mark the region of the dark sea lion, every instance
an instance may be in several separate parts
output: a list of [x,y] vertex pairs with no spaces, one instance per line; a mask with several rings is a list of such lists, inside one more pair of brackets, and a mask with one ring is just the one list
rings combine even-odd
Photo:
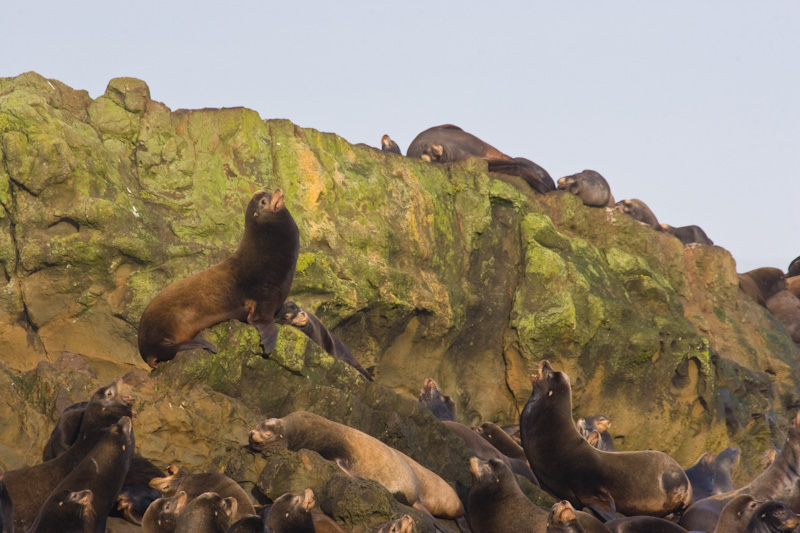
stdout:
[[678,525],[670,521],[661,518],[644,516],[618,518],[605,523],[605,525],[611,533],[687,533],[685,529]]
[[504,174],[517,176],[525,180],[532,189],[538,193],[543,194],[555,190],[555,184],[552,178],[546,170],[531,160],[521,157],[516,157],[512,159],[504,159],[486,158],[489,172],[495,172]]
[[516,459],[527,462],[527,458],[521,446],[507,433],[500,427],[491,422],[485,422],[479,427],[473,429],[476,433],[486,440],[507,457]]
[[266,519],[266,526],[276,533],[315,533],[314,525],[311,510],[315,504],[313,492],[310,488],[299,494],[287,493],[279,497],[272,506]]
[[224,498],[213,492],[205,492],[187,503],[183,512],[179,515],[175,533],[225,533],[233,522],[232,517],[237,513],[237,501],[233,498]]
[[739,461],[740,452],[738,448],[726,448],[715,457],[713,466],[714,470],[714,478],[712,494],[720,494],[734,490],[732,480],[733,470]]
[[614,198],[608,183],[602,175],[593,170],[586,169],[579,173],[560,178],[557,183],[558,189],[563,190],[579,197],[585,205],[595,207],[615,207]]
[[667,224],[660,224],[661,230],[665,232],[673,235],[677,238],[684,244],[688,244],[697,243],[707,245],[713,245],[713,242],[699,226],[693,225],[678,227],[674,227]]
[[232,498],[236,500],[237,507],[233,517],[235,522],[247,515],[256,514],[255,509],[249,497],[242,487],[232,479],[221,473],[203,473],[193,474],[180,470],[177,466],[170,464],[167,469],[168,477],[153,478],[150,482],[150,486],[166,497],[172,496],[181,491],[186,493],[188,502],[206,492],[213,492],[224,498]]
[[744,533],[753,515],[759,504],[751,495],[739,495],[731,500],[723,507],[716,527],[713,533]]
[[185,508],[188,498],[184,491],[181,491],[170,497],[163,497],[156,500],[148,507],[143,517],[141,525],[142,529],[142,533],[174,533],[177,526],[177,522],[178,518]]
[[381,151],[402,155],[402,153],[399,147],[396,142],[391,139],[388,134],[383,134],[381,141]]
[[262,518],[256,515],[248,515],[239,520],[234,523],[227,529],[226,533],[266,533],[265,525]]
[[766,307],[766,300],[775,294],[786,289],[785,274],[777,268],[767,267],[762,267],[738,275],[739,279],[739,288],[759,304]]
[[298,329],[311,339],[333,357],[346,363],[353,367],[369,381],[373,381],[372,376],[367,372],[356,358],[344,344],[330,332],[318,317],[309,311],[302,309],[295,302],[285,301],[275,318],[277,324],[288,324]]
[[279,188],[272,193],[260,190],[254,194],[245,210],[245,229],[238,248],[231,257],[214,266],[167,286],[147,306],[140,320],[138,334],[138,346],[141,356],[154,369],[161,361],[172,360],[179,351],[202,348],[216,354],[217,348],[205,340],[195,338],[202,330],[227,320],[238,320],[256,326],[265,356],[271,353],[277,339],[277,328],[274,317],[284,302],[291,287],[299,251],[299,230],[284,203],[284,194]]
[[757,507],[744,533],[775,533],[792,531],[800,525],[800,517],[787,507],[785,503],[778,501],[770,501],[762,504]]
[[577,429],[588,442],[593,431],[597,431],[597,442],[592,444],[596,448],[603,451],[616,451],[611,435],[607,432],[612,422],[605,415],[599,414],[595,414],[578,420],[576,424]]
[[404,514],[401,518],[388,522],[380,527],[375,533],[413,533],[413,525],[414,527],[413,519],[408,514]]
[[734,491],[722,494],[714,495],[694,503],[683,514],[680,520],[680,525],[690,531],[713,531],[716,527],[719,516],[724,506],[735,497],[743,494],[752,496],[759,501],[775,500],[784,502],[792,509],[800,509],[800,428],[800,411],[790,424],[784,446],[770,465],[758,476],[746,485]]
[[86,490],[75,492],[65,489],[55,491],[45,502],[27,533],[92,533],[94,521],[92,506],[93,495],[91,490]]
[[692,502],[705,498],[713,494],[715,477],[714,458],[713,453],[706,452],[690,467],[684,470],[692,486]]
[[778,292],[766,299],[766,307],[775,318],[783,324],[792,339],[796,344],[800,344],[800,299],[786,289]]
[[296,411],[282,418],[273,418],[262,421],[250,432],[249,443],[252,450],[259,451],[271,446],[281,445],[294,452],[302,448],[315,451],[328,460],[336,462],[345,472],[353,476],[374,480],[381,484],[401,502],[432,515],[449,519],[458,519],[464,517],[464,509],[454,490],[440,477],[401,452],[360,431],[308,412]]
[[628,199],[615,203],[615,209],[630,216],[636,220],[655,229],[660,231],[660,225],[656,217],[647,205],[642,201],[638,199]]
[[454,125],[448,124],[430,128],[418,134],[408,147],[407,157],[415,159],[422,159],[428,162],[435,162],[444,163],[460,161],[473,157],[510,160],[511,158],[482,140]]
[[791,262],[787,270],[786,277],[793,277],[800,276],[800,255]]
[[453,399],[449,396],[444,395],[432,378],[425,378],[419,397],[419,402],[430,410],[437,419],[444,421],[455,421],[457,417],[457,412],[456,405]]
[[575,510],[568,501],[563,500],[555,503],[552,507],[548,517],[546,528],[546,533],[584,533],[586,531],[578,520],[576,516]]
[[593,448],[578,432],[572,418],[572,399],[570,381],[565,373],[555,371],[547,360],[539,363],[539,375],[531,376],[533,391],[520,416],[522,443],[530,464],[542,487],[558,498],[569,500],[577,508],[588,507],[606,520],[614,519],[616,511],[626,515],[665,516],[683,509],[691,502],[691,486],[683,470],[669,455],[658,451],[604,452]]
[[77,403],[66,408],[61,414],[56,424],[43,451],[42,460],[47,461],[54,458],[65,451],[77,440],[84,413],[89,402],[86,401]]

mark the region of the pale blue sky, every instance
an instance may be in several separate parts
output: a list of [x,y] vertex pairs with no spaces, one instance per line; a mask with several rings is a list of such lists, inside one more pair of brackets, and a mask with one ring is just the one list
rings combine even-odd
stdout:
[[32,70],[99,97],[112,77],[133,76],[147,81],[153,98],[173,108],[244,106],[257,110],[263,118],[287,118],[302,126],[338,133],[350,142],[378,145],[382,134],[389,133],[404,151],[417,132],[441,123],[455,123],[510,155],[528,157],[545,167],[555,179],[590,167],[606,177],[617,200],[640,197],[662,221],[674,225],[700,224],[714,241],[732,252],[740,272],[765,265],[784,269],[800,252],[800,19],[800,2],[792,1],[548,2],[515,2],[493,5],[486,2],[227,2],[150,2],[0,0],[0,76],[8,77]]

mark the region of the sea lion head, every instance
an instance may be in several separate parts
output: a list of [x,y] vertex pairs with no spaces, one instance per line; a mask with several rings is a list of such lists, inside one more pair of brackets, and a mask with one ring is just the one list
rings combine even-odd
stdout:
[[149,483],[150,487],[160,492],[164,496],[171,496],[175,495],[180,483],[180,478],[184,475],[177,467],[171,464],[167,468],[168,476],[164,477],[156,477],[151,479]]
[[284,425],[281,419],[275,418],[271,418],[260,422],[249,434],[249,447],[255,451],[261,451],[271,446],[278,445],[286,446],[285,431]]
[[568,192],[572,194],[577,195],[580,191],[580,183],[576,179],[574,174],[569,176],[565,176],[561,178],[557,181],[557,188]]
[[186,507],[188,497],[185,491],[181,491],[170,497],[162,497],[152,502],[148,507],[142,520],[143,524],[154,522],[160,528],[164,530],[174,530],[178,518]]
[[94,515],[94,510],[92,506],[93,498],[93,494],[91,490],[87,489],[76,492],[71,492],[67,498],[68,501],[74,502],[82,507],[82,513],[85,520],[90,520]]
[[531,400],[535,402],[544,401],[550,403],[561,400],[561,396],[565,394],[571,395],[570,381],[568,375],[559,371],[555,371],[548,360],[542,360],[539,364],[538,375],[531,375],[531,380],[533,387]]
[[738,464],[740,456],[740,452],[738,448],[734,447],[735,448],[727,448],[718,454],[716,460],[715,458],[715,463],[722,465],[729,465],[732,467]]
[[87,408],[99,413],[102,418],[116,421],[123,416],[133,417],[132,406],[134,399],[130,393],[130,387],[119,378],[112,383],[106,386],[98,388],[93,394],[88,404]]
[[438,419],[442,420],[455,421],[455,403],[452,398],[443,394],[433,379],[429,378],[425,378],[418,400],[423,405],[429,409]]
[[193,500],[193,505],[211,509],[215,517],[222,519],[223,522],[229,522],[230,518],[235,515],[238,509],[238,503],[236,499],[232,497],[222,498],[217,492],[205,492]]
[[245,220],[246,224],[250,221],[259,224],[263,224],[275,219],[275,216],[286,212],[284,192],[280,189],[277,189],[271,193],[264,190],[260,190],[254,193],[245,212]]
[[800,517],[789,509],[783,502],[771,501],[762,504],[755,510],[754,517],[769,526],[769,531],[793,531],[800,523]]
[[412,533],[413,529],[413,520],[407,513],[400,518],[389,522],[381,527],[376,533]]
[[474,483],[484,486],[498,483],[504,478],[513,475],[506,465],[499,459],[493,458],[485,461],[473,456],[470,459],[470,471],[472,474]]
[[555,503],[552,507],[548,517],[547,526],[549,530],[554,524],[567,524],[576,520],[577,520],[575,510],[568,500],[563,500]]
[[392,142],[392,141],[388,134],[384,134],[381,139],[381,143],[382,147],[387,148],[391,146]]

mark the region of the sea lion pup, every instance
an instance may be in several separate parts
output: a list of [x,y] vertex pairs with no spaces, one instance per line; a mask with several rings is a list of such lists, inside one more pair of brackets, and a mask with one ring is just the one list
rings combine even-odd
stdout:
[[[607,432],[612,422],[605,415],[599,414],[595,414],[578,420],[576,426],[583,437],[593,445],[594,447],[603,451],[616,451],[611,435]],[[593,440],[592,434],[593,430],[597,432],[597,438],[596,443],[592,443],[590,436]]]
[[678,525],[668,520],[662,518],[645,516],[638,516],[615,519],[605,523],[606,528],[612,533],[688,533],[685,529]]
[[739,495],[727,503],[722,510],[716,527],[713,533],[744,533],[759,503],[751,495]]
[[401,452],[360,431],[305,411],[296,411],[282,418],[273,418],[262,421],[249,433],[249,444],[253,450],[260,451],[270,446],[281,445],[292,451],[296,451],[302,448],[315,451],[328,460],[336,462],[348,475],[375,480],[381,484],[401,502],[434,516],[450,519],[464,518],[464,509],[454,490],[440,477]]
[[485,422],[479,427],[473,428],[476,433],[486,440],[507,457],[516,459],[527,462],[527,458],[521,446],[507,433],[500,427],[491,422]]
[[141,525],[142,529],[142,533],[174,533],[177,526],[177,522],[178,518],[183,511],[188,500],[186,493],[183,490],[173,496],[160,498],[153,502],[147,509],[143,517]]
[[457,417],[457,409],[454,400],[450,397],[443,394],[433,379],[429,378],[425,378],[418,400],[433,413],[436,418],[443,421],[455,421]]
[[532,393],[521,414],[520,420],[522,443],[531,466],[543,488],[558,498],[567,499],[577,508],[587,506],[606,520],[614,519],[616,511],[627,515],[663,516],[683,510],[691,501],[691,486],[682,468],[667,454],[657,451],[605,452],[593,448],[578,432],[572,419],[572,401],[570,381],[565,373],[555,371],[546,359],[539,363],[539,374],[531,376]]
[[690,531],[714,531],[721,511],[727,502],[739,495],[749,494],[759,501],[775,500],[785,502],[793,509],[800,509],[800,428],[800,411],[790,424],[784,446],[773,461],[761,474],[744,486],[734,491],[722,494],[714,495],[694,503],[685,511],[680,520],[680,525]]
[[586,169],[579,173],[563,177],[558,180],[557,185],[558,189],[563,190],[579,197],[585,205],[595,207],[615,207],[613,195],[610,190],[610,186],[603,176],[594,170]]
[[740,452],[738,448],[727,448],[719,453],[714,460],[713,466],[714,470],[712,494],[720,494],[734,490],[732,482],[732,478],[733,470],[739,461]]
[[445,163],[459,161],[474,157],[512,160],[508,156],[482,140],[456,126],[449,124],[445,124],[427,129],[416,136],[409,146],[407,153],[407,157],[415,159],[422,159],[427,162],[434,162]]
[[408,514],[404,514],[401,518],[388,522],[380,527],[375,533],[413,533],[413,519]]
[[307,488],[303,493],[297,494],[287,493],[279,497],[272,506],[266,518],[266,525],[273,533],[314,533],[315,531],[311,510],[315,504],[313,489]]
[[713,494],[715,477],[714,458],[713,453],[706,452],[690,467],[684,470],[692,486],[692,502],[705,498]]
[[175,533],[224,533],[233,522],[232,518],[236,513],[237,503],[234,498],[224,498],[213,492],[205,492],[187,503],[183,511],[178,517]]
[[277,324],[286,324],[291,325],[298,329],[311,339],[333,357],[346,363],[353,367],[369,381],[373,381],[372,377],[345,345],[327,329],[318,317],[309,311],[302,309],[295,302],[285,301],[275,318]]
[[774,533],[792,531],[800,525],[800,517],[789,509],[784,502],[777,501],[770,501],[761,504],[756,508],[744,533]]
[[141,356],[153,369],[161,362],[173,359],[179,351],[202,348],[216,354],[217,348],[205,340],[195,338],[202,330],[224,321],[234,319],[256,326],[265,357],[273,351],[278,332],[274,317],[284,302],[291,287],[299,251],[299,230],[284,203],[284,192],[278,188],[274,192],[256,191],[245,210],[245,229],[238,248],[231,257],[214,266],[167,286],[146,307],[139,324],[138,346]]
[[256,514],[255,509],[249,497],[239,484],[224,474],[212,472],[208,473],[191,474],[181,470],[173,464],[167,467],[168,477],[153,478],[150,482],[150,486],[159,491],[164,497],[170,497],[181,491],[186,493],[188,502],[206,492],[213,492],[224,498],[232,498],[236,500],[237,506],[233,516],[234,522],[250,514]]
[[707,245],[713,245],[713,242],[699,226],[693,225],[678,227],[674,227],[664,223],[660,224],[660,229],[665,232],[673,235],[681,241],[684,245],[688,244],[697,243]]
[[488,165],[488,171],[517,176],[526,181],[531,188],[539,194],[543,194],[555,190],[555,184],[552,178],[546,170],[537,164],[530,160],[522,157],[517,157],[512,159],[504,159],[486,158]]
[[768,267],[762,267],[738,275],[740,290],[749,296],[762,306],[766,307],[766,300],[775,294],[786,288],[785,276],[783,272],[776,268]]
[[796,344],[800,344],[800,300],[788,290],[782,290],[766,299],[766,307],[770,312],[786,329],[792,339]]
[[395,141],[390,138],[388,134],[383,134],[381,141],[381,150],[384,152],[395,153],[393,154],[403,155],[399,147]]
[[31,526],[26,532],[31,533],[50,533],[54,532],[65,533],[92,533],[94,520],[92,505],[93,494],[91,490],[86,490],[74,492],[67,489],[55,490],[46,501]]
[[616,203],[614,209],[630,216],[636,220],[658,231],[661,230],[660,225],[656,217],[647,205],[642,201],[638,199],[627,199]]
[[586,531],[576,517],[575,510],[568,501],[563,500],[554,504],[549,512],[546,527],[546,533],[584,533]]

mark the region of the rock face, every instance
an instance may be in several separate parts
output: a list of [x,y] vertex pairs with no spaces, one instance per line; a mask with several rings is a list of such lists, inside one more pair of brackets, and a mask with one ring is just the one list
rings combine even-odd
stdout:
[[118,374],[147,368],[136,351],[136,330],[143,308],[165,285],[216,263],[231,254],[242,236],[244,207],[255,190],[281,187],[301,233],[301,252],[290,298],[319,316],[377,378],[371,385],[350,367],[328,356],[291,327],[282,327],[272,357],[262,360],[256,330],[242,323],[222,323],[204,334],[221,352],[185,352],[140,382],[140,416],[134,424],[140,453],[162,466],[174,460],[189,471],[220,467],[247,442],[246,433],[259,419],[305,409],[361,429],[404,451],[451,482],[464,497],[470,483],[467,450],[415,401],[424,378],[432,376],[457,403],[461,423],[514,423],[530,393],[529,375],[543,357],[568,373],[573,383],[576,418],[601,411],[611,418],[618,449],[659,449],[688,466],[702,453],[737,445],[743,452],[740,476],[751,478],[760,452],[782,436],[800,402],[797,347],[767,310],[739,293],[734,258],[716,246],[686,246],[613,210],[585,207],[577,197],[559,191],[537,196],[521,179],[488,173],[481,160],[446,167],[387,154],[281,120],[264,120],[247,108],[172,111],[152,98],[144,81],[116,78],[98,99],[32,72],[0,81],[0,351],[4,368],[0,376],[0,465],[6,469],[34,463],[60,410]]

